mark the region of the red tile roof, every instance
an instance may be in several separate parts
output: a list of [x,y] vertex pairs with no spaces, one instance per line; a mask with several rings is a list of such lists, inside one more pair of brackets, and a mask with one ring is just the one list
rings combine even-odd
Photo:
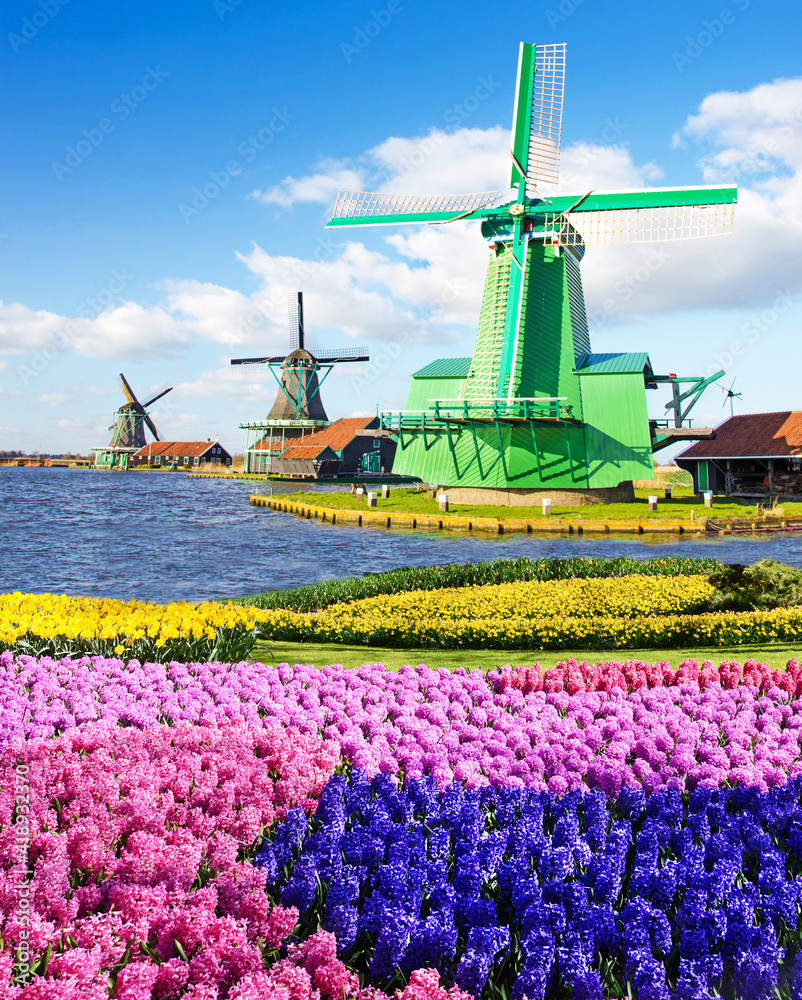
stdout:
[[[318,457],[323,453],[331,450],[329,446],[325,445],[318,445],[301,444],[292,446],[278,457],[281,459],[314,459]],[[331,458],[336,459],[336,456],[332,450]]]
[[[151,456],[201,457],[212,448],[220,444],[216,441],[155,441],[146,445],[135,454],[135,458],[146,459]],[[221,454],[231,457],[227,451],[221,446]]]
[[778,412],[733,416],[715,429],[715,439],[699,441],[676,457],[682,459],[774,457],[802,455],[802,411],[782,411]]
[[356,435],[356,430],[378,426],[377,417],[354,417],[352,418],[343,418],[331,424],[327,427],[304,438],[303,447],[320,446],[328,446],[336,450],[340,450],[347,446]]

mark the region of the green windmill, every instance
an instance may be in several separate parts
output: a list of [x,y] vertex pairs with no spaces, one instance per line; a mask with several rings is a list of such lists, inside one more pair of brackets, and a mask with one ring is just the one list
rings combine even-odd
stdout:
[[[652,453],[678,440],[712,437],[712,428],[691,428],[688,414],[706,386],[722,376],[723,371],[709,378],[655,374],[647,353],[592,353],[579,266],[587,245],[635,243],[720,236],[731,233],[736,187],[692,187],[550,196],[539,195],[537,185],[557,183],[558,176],[565,67],[565,44],[536,45],[521,43],[512,134],[510,187],[517,191],[515,198],[500,205],[498,192],[430,197],[340,191],[329,227],[445,222],[477,220],[491,249],[473,357],[438,359],[413,375],[405,411],[382,414],[383,426],[399,436],[394,471],[448,489],[453,498],[488,499],[500,489],[530,495],[557,490],[610,499],[632,495],[631,480],[652,477]],[[664,419],[649,421],[645,391],[665,384],[673,390]]]

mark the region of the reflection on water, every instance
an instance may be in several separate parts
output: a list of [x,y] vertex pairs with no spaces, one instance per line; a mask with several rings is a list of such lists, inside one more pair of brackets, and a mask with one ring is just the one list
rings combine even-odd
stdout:
[[249,506],[248,496],[256,490],[254,482],[190,479],[179,473],[128,473],[42,468],[0,468],[0,589],[162,601],[227,597],[400,567],[486,560],[512,556],[621,555],[648,558],[658,555],[710,555],[727,562],[750,562],[769,556],[802,567],[802,538],[800,534],[697,538],[669,536],[620,537],[484,535],[340,527]]

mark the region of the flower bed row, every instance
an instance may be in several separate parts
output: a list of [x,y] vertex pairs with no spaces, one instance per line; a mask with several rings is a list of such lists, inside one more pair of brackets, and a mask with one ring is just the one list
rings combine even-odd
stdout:
[[377,665],[347,671],[341,667],[281,666],[274,668],[258,664],[142,664],[99,658],[80,660],[39,660],[0,653],[0,739],[50,736],[95,723],[138,727],[240,718],[254,727],[286,726],[339,744],[345,761],[370,773],[381,771],[409,778],[430,774],[441,787],[456,778],[470,786],[508,784],[561,791],[597,787],[613,798],[625,784],[637,784],[650,791],[668,785],[682,788],[736,782],[766,789],[802,772],[802,702],[778,686],[762,691],[745,685],[729,690],[714,682],[702,690],[697,682],[654,689],[527,693],[513,686],[494,691],[499,679],[474,671],[403,667],[397,674]]
[[[728,996],[743,1000],[793,1000],[802,990],[799,913],[802,900],[802,778],[783,777],[769,791],[751,786],[646,789],[626,784],[616,794],[487,785],[470,791],[459,781],[438,789],[432,777],[408,780],[403,787],[382,771],[369,777],[339,758],[337,743],[293,730],[228,723],[135,728],[92,724],[54,739],[15,740],[0,757],[0,988],[12,1000],[180,1000],[379,1000],[398,989],[402,1000],[553,999],[557,998],[667,1000]],[[771,709],[751,722],[753,734],[772,727]],[[707,716],[706,693],[685,685]],[[786,703],[765,698],[783,715]],[[339,761],[349,775],[331,774]]]
[[501,614],[486,618],[409,618],[397,621],[381,613],[378,607],[362,618],[348,608],[352,606],[337,606],[316,614],[300,614],[292,612],[269,612],[260,627],[260,636],[266,640],[301,642],[335,643],[402,648],[559,650],[638,649],[662,649],[678,647],[719,647],[765,643],[802,641],[802,607],[780,608],[767,611],[725,612],[627,617],[550,616],[537,618]]
[[403,633],[409,629],[438,623],[445,626],[456,620],[486,623],[497,619],[592,618],[636,618],[655,614],[670,615],[693,613],[704,607],[715,590],[704,575],[667,577],[631,575],[618,578],[527,581],[426,591],[411,591],[334,605],[316,616],[319,620],[336,625],[378,624],[382,619],[391,621],[385,626]]
[[121,655],[161,661],[207,658],[238,659],[249,654],[256,638],[255,626],[264,617],[260,610],[213,602],[194,605],[184,602],[161,605],[135,601],[68,597],[63,595],[10,593],[0,595],[0,651],[10,649],[35,655]]
[[667,662],[646,663],[638,660],[591,663],[571,658],[543,671],[539,665],[510,667],[488,673],[488,679],[496,691],[516,688],[527,694],[533,691],[576,693],[580,691],[610,691],[614,688],[629,692],[641,689],[697,683],[702,691],[716,682],[729,691],[742,685],[756,688],[763,693],[777,687],[794,698],[802,697],[802,664],[795,659],[789,660],[784,670],[772,669],[767,665],[748,660],[742,665],[736,661],[722,661],[717,668],[712,661],[703,661],[701,668],[696,660],[685,660],[675,669]]
[[455,783],[439,794],[431,780],[417,780],[401,791],[383,774],[368,782],[362,772],[331,778],[312,818],[295,809],[270,837],[257,858],[278,900],[299,910],[302,928],[321,926],[334,933],[340,958],[370,981],[389,987],[402,984],[410,970],[429,964],[471,995],[535,1000],[566,996],[586,998],[636,996],[642,1000],[675,1000],[734,995],[752,1000],[802,995],[802,936],[799,919],[802,883],[802,779],[765,795],[742,789],[698,789],[687,797],[666,789],[646,798],[641,790],[625,789],[612,805],[593,792],[556,797],[523,789],[491,788],[468,792]]
[[23,594],[0,595],[0,648],[38,655],[114,654],[156,661],[214,659],[236,660],[250,654],[256,639],[403,647],[553,649],[667,648],[682,645],[719,646],[802,639],[802,606],[763,611],[704,613],[714,589],[705,575],[633,575],[616,577],[539,580],[395,593],[329,605],[319,611],[304,613],[287,609],[264,610],[229,604],[208,603],[195,606],[183,603],[160,606],[141,603]]

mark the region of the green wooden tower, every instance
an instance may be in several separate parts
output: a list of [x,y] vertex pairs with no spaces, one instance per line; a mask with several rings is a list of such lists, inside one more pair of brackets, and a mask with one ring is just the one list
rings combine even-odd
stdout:
[[[497,191],[455,196],[421,197],[340,191],[329,227],[410,223],[444,224],[462,219],[479,221],[490,252],[476,341],[472,358],[439,359],[413,375],[405,411],[382,414],[383,426],[399,437],[394,471],[465,496],[504,490],[530,494],[557,490],[604,497],[634,479],[652,477],[652,453],[678,439],[710,437],[712,429],[689,427],[688,413],[706,386],[724,373],[708,379],[654,374],[647,353],[592,353],[579,268],[587,245],[649,242],[720,236],[730,232],[737,195],[735,187],[674,188],[606,193],[591,191],[574,195],[540,196],[536,185],[556,184],[558,176],[565,66],[565,44],[536,45],[521,43],[512,133],[510,186],[517,194],[501,205]],[[665,383],[673,390],[665,420],[648,420],[646,390]]]

